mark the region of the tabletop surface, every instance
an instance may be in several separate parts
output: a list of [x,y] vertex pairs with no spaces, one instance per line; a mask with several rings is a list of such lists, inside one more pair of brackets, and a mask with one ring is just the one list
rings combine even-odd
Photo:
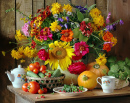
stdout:
[[[74,100],[84,99],[99,98],[113,97],[122,96],[126,96],[130,95],[130,88],[129,86],[121,89],[119,90],[114,90],[114,92],[112,93],[104,93],[103,94],[102,89],[93,89],[93,90],[82,93],[77,96],[63,96],[57,93],[50,93],[44,94],[45,98],[40,98],[40,94],[32,94],[28,92],[24,92],[21,88],[15,88],[11,85],[9,85],[8,84],[7,89],[10,91],[16,95],[17,95],[23,98],[24,99],[29,101],[33,103],[41,103],[41,101],[47,102],[51,101],[50,102],[54,101],[53,102],[59,101]],[[36,99],[36,97],[39,97],[39,99]]]

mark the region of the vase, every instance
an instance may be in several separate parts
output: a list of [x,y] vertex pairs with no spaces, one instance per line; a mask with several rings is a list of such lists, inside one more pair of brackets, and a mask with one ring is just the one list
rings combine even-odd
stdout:
[[65,84],[69,85],[73,83],[75,85],[79,84],[78,83],[77,78],[78,80],[78,75],[74,74],[72,74],[67,70],[62,70],[59,65],[57,69],[60,69],[61,73],[65,74],[64,83]]

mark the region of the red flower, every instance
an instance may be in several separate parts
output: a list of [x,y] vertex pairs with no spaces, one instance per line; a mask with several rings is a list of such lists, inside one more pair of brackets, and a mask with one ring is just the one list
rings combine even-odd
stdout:
[[77,62],[72,64],[71,64],[68,69],[70,72],[70,73],[75,74],[79,74],[86,70],[86,67],[84,63],[82,62]]
[[34,49],[36,45],[35,41],[33,39],[31,43],[31,48]]
[[72,59],[76,61],[76,60],[80,60],[82,58],[82,54],[80,52],[79,56],[77,56],[74,51],[75,56],[72,56]]
[[45,60],[49,59],[49,54],[44,50],[46,49],[41,49],[41,51],[40,49],[38,53],[37,53],[39,58],[42,60],[47,61]]
[[106,50],[108,53],[111,49],[111,44],[109,43],[103,45],[103,50]]

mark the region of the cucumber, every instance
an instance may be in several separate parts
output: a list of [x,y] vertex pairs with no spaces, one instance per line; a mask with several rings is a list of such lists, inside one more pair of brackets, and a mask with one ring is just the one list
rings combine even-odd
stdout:
[[62,74],[60,70],[61,69],[56,69],[52,75],[51,77],[60,77]]
[[39,76],[31,71],[27,71],[27,76],[34,77],[35,77],[39,78]]
[[46,76],[42,73],[40,72],[38,73],[39,77],[44,78]]

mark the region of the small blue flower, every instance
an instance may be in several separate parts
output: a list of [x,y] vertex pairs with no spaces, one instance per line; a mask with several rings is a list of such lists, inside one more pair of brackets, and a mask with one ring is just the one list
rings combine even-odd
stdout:
[[58,18],[58,22],[59,21],[63,22],[64,20],[62,18]]
[[119,24],[122,25],[125,23],[120,19]]
[[64,25],[67,30],[68,26],[67,23],[66,25],[65,23]]
[[62,24],[58,24],[62,27],[64,26]]
[[87,8],[85,8],[81,6],[74,6],[79,9],[80,9],[81,14],[82,13],[86,13]]
[[66,20],[67,18],[67,22],[69,22],[69,17],[67,15]]

